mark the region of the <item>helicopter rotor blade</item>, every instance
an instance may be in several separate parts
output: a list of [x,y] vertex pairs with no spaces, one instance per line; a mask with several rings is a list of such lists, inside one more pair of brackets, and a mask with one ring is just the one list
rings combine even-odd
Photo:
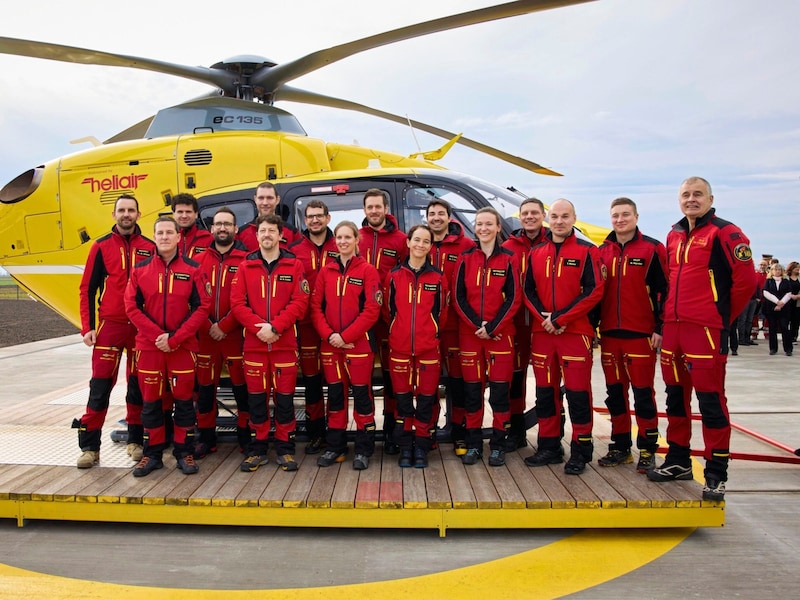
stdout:
[[[371,115],[404,125],[410,125],[422,131],[447,139],[453,139],[457,134],[437,127],[346,100],[323,95],[287,86],[282,86],[275,98],[276,101],[289,101],[354,111]],[[494,157],[509,163],[542,175],[561,176],[558,172],[553,171],[536,163],[462,136],[458,139],[457,143]]]
[[176,76],[216,86],[228,92],[235,89],[238,76],[234,73],[221,69],[198,66],[194,67],[139,57],[105,52],[69,46],[0,36],[0,53],[79,64],[132,68]]
[[485,22],[562,7],[590,2],[596,0],[519,0],[517,1],[444,17],[378,34],[326,49],[314,52],[298,59],[271,67],[263,67],[255,71],[251,78],[252,84],[268,91],[278,91],[283,84],[338,61],[364,51],[397,42],[443,31]]

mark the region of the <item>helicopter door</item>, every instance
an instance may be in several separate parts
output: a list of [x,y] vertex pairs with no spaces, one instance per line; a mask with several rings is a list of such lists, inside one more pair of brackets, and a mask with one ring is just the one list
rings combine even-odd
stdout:
[[468,237],[474,237],[474,222],[477,209],[476,205],[460,191],[445,186],[437,185],[422,186],[409,183],[403,191],[403,197],[402,202],[406,232],[411,227],[418,224],[426,224],[426,211],[428,203],[434,199],[442,199],[448,202],[452,208],[453,216],[464,228],[464,234]]

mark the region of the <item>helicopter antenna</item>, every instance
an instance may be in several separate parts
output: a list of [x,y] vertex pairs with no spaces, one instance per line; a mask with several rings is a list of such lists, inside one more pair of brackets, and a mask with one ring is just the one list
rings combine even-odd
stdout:
[[414,128],[410,118],[409,118],[407,114],[405,116],[415,142],[417,149],[420,154],[422,153],[421,147],[416,136]]

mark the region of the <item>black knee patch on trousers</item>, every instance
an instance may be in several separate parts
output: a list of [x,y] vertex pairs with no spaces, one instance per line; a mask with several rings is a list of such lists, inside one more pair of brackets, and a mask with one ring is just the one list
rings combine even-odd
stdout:
[[291,422],[295,416],[293,402],[293,395],[289,394],[276,394],[276,401],[275,416],[276,422],[283,424]]
[[491,407],[494,412],[508,412],[510,409],[509,394],[510,385],[505,382],[489,382],[489,402]]
[[653,391],[651,387],[632,387],[632,390],[634,402],[634,407],[635,413],[645,419],[651,419],[657,417],[657,412],[655,402],[653,398]]
[[181,400],[175,399],[174,404],[174,424],[180,427],[187,428],[192,428],[195,424],[195,413],[192,401],[190,400]]
[[197,402],[197,409],[199,413],[206,414],[214,411],[216,407],[216,385],[203,385],[199,386]]
[[566,393],[570,418],[573,424],[581,424],[591,422],[591,401],[588,391],[577,391],[567,390]]
[[713,429],[719,429],[729,426],[729,420],[723,412],[718,392],[696,392],[698,400],[698,404],[703,424],[707,427]]
[[328,405],[331,412],[344,410],[345,405],[344,388],[343,383],[334,383],[328,385]]
[[354,409],[357,413],[366,415],[373,412],[373,402],[370,393],[370,387],[367,385],[354,385],[352,387],[354,402]]
[[684,396],[683,387],[676,385],[667,385],[665,389],[666,393],[666,412],[668,416],[687,417],[685,410],[683,398]]
[[549,387],[543,387],[537,386],[535,391],[536,395],[536,401],[535,408],[537,416],[540,419],[552,417],[556,416],[555,394],[553,388]]
[[149,429],[155,429],[165,425],[164,414],[161,402],[147,402],[143,404],[142,415],[142,423],[144,428]]
[[479,411],[483,402],[482,383],[466,382],[464,384],[464,401],[463,405],[467,413],[473,413]]
[[622,383],[616,383],[606,386],[607,392],[607,396],[605,403],[611,416],[615,416],[623,414],[627,411],[627,404],[625,401],[623,392],[624,390]]

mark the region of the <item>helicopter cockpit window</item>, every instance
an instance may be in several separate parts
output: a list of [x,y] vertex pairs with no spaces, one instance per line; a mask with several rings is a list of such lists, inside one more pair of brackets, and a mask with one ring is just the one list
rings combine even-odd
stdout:
[[453,216],[465,227],[465,235],[472,236],[475,216],[477,208],[470,200],[457,191],[446,187],[430,186],[426,187],[410,186],[404,190],[404,199],[403,203],[406,231],[414,225],[426,223],[426,211],[428,203],[435,198],[443,199],[449,203],[453,211]]
[[305,132],[297,119],[289,113],[261,105],[254,104],[252,109],[240,106],[230,106],[226,104],[207,104],[183,105],[160,110],[154,118],[146,134],[148,138],[172,135],[189,134],[199,129],[213,131],[277,131],[301,135],[305,135]]

